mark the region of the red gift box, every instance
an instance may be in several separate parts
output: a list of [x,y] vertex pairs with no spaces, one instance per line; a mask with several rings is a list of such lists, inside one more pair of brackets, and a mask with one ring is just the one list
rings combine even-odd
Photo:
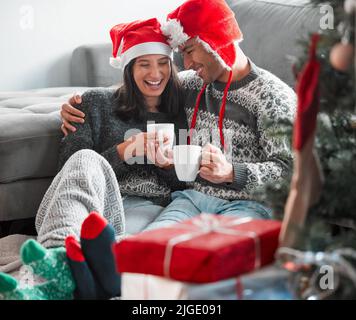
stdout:
[[278,220],[257,220],[249,218],[238,218],[230,216],[220,216],[212,214],[202,214],[194,218],[165,228],[143,232],[129,237],[114,245],[114,251],[118,272],[125,272],[149,274],[163,276],[182,281],[201,283],[217,281],[246,273],[273,262],[275,252],[278,246],[278,240],[281,224]]

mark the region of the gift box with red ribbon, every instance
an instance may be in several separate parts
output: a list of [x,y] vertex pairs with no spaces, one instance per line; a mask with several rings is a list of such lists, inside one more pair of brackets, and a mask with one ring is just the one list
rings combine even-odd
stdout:
[[221,216],[203,213],[195,218],[163,228],[143,232],[129,237],[114,245],[114,251],[117,268],[120,273],[126,272],[148,274],[161,276],[177,280],[198,283],[212,282],[246,273],[273,262],[275,252],[278,246],[278,240],[280,229],[280,222],[273,220],[259,220],[248,218],[238,218],[230,216]]

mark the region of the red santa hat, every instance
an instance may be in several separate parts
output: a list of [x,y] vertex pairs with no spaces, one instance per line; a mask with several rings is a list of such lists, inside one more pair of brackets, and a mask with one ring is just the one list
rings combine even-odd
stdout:
[[143,55],[150,54],[159,54],[171,56],[172,50],[165,37],[160,29],[161,25],[156,18],[145,20],[139,20],[128,23],[124,23],[116,25],[110,30],[110,34],[113,45],[112,57],[110,59],[110,63],[113,67],[123,69],[131,60]]
[[188,0],[172,12],[167,17],[167,22],[163,23],[161,28],[163,33],[170,39],[168,41],[174,49],[183,44],[190,38],[196,37],[204,46],[207,51],[212,53],[217,60],[227,69],[230,70],[236,59],[236,55],[235,42],[242,41],[243,37],[242,33],[235,18],[234,12],[228,6],[224,0]]

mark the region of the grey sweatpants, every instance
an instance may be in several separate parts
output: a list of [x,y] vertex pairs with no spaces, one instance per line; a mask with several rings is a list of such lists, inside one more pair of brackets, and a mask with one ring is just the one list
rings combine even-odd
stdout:
[[109,163],[101,156],[94,151],[85,149],[77,152],[70,157],[61,170],[56,176],[46,193],[39,207],[35,222],[39,243],[46,247],[53,247],[64,246],[65,238],[69,235],[74,235],[78,240],[80,235],[81,224],[91,211],[95,211],[103,215],[114,228],[117,239],[123,236],[125,231],[125,220],[123,204],[118,183],[114,172]]

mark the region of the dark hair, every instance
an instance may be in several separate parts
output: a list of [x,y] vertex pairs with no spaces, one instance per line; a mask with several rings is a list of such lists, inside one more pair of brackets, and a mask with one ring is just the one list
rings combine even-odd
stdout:
[[[121,119],[126,120],[132,119],[132,118],[141,120],[146,118],[147,110],[145,100],[143,95],[137,86],[133,76],[133,66],[136,60],[135,58],[124,68],[124,80],[123,84],[116,92],[114,97],[117,103],[116,113]],[[171,73],[170,78],[164,90],[161,95],[160,104],[158,107],[159,112],[169,113],[173,118],[177,116],[179,112],[180,106],[182,103],[182,98],[180,85],[176,69],[176,68],[170,59],[171,67]]]

